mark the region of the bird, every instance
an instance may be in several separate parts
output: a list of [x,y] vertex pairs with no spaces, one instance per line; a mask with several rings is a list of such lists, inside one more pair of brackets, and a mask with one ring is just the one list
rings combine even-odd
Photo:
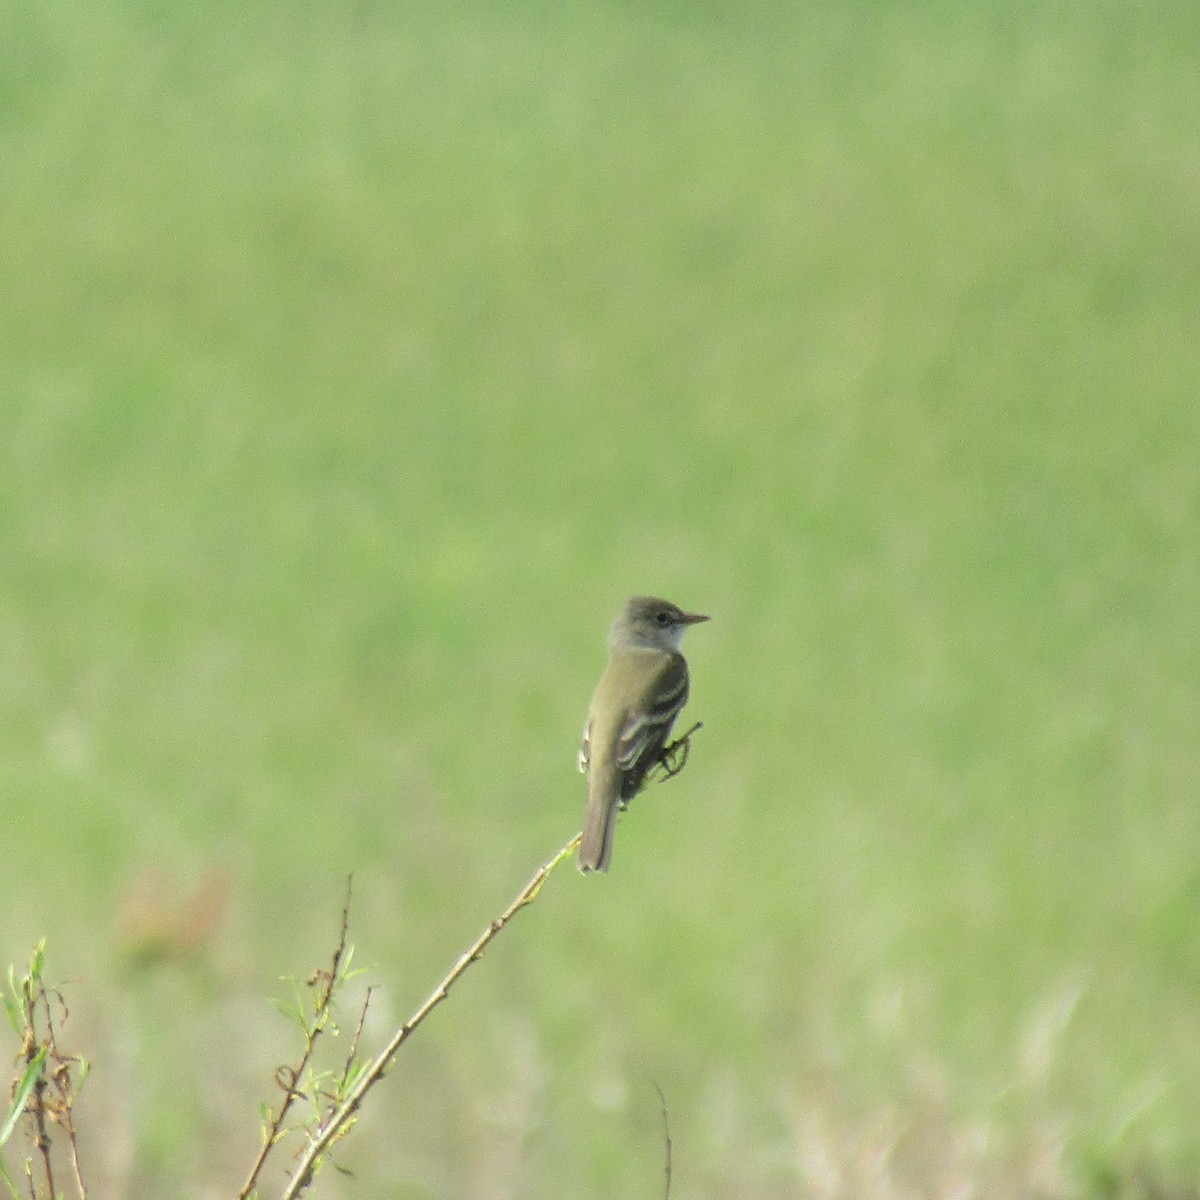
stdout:
[[617,816],[642,786],[648,772],[659,760],[674,721],[689,697],[688,663],[680,651],[681,638],[689,626],[710,620],[706,614],[690,613],[656,596],[631,596],[612,625],[608,639],[608,662],[590,702],[579,757],[579,769],[587,775],[587,804],[577,863],[581,872],[608,871]]

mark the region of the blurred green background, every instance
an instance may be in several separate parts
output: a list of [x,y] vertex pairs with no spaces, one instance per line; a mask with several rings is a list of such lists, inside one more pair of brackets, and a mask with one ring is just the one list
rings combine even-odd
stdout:
[[1059,1196],[1184,1187],[1200,1165],[1200,73],[1200,8],[1185,0],[820,2],[406,4],[67,0],[6,8],[0,51],[0,951],[19,962],[42,934],[72,1010],[64,1038],[96,1063],[78,1112],[97,1197],[232,1196],[258,1147],[258,1103],[297,1041],[267,1000],[330,956],[347,873],[355,874],[352,936],[378,990],[365,1036],[376,1048],[533,870],[581,824],[583,791],[573,755],[609,623],[626,594],[649,589],[715,617],[688,639],[698,737],[685,775],[642,796],[623,822],[607,879],[562,870],[410,1045],[340,1154],[357,1179],[323,1173],[314,1194],[365,1198],[659,1196],[663,1181],[658,1084],[670,1110],[675,1197]]

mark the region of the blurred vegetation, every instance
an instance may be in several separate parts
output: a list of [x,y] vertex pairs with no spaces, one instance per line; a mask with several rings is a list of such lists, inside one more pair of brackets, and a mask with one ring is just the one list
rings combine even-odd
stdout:
[[0,48],[0,699],[0,958],[20,962],[43,934],[71,992],[71,1041],[95,1066],[76,1117],[98,1194],[145,1198],[233,1192],[257,1146],[257,1109],[289,1034],[265,999],[328,956],[347,872],[356,876],[352,937],[379,984],[379,1042],[582,817],[575,742],[613,613],[629,591],[652,590],[715,615],[689,642],[699,734],[684,776],[643,796],[623,821],[609,878],[560,876],[410,1047],[343,1153],[357,1181],[322,1176],[321,1194],[366,1197],[654,1195],[661,1181],[660,1085],[671,1113],[675,1195],[704,1197],[1060,1194],[1182,1187],[1200,1173],[1200,740],[1200,8],[1173,0],[1079,3],[513,3],[508,5],[65,0],[7,10]]

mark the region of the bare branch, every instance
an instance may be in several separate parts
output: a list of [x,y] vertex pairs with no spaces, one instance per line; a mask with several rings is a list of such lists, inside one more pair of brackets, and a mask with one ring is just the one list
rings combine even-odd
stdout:
[[352,875],[347,879],[346,896],[342,911],[339,938],[329,969],[318,968],[307,981],[309,985],[318,988],[311,1022],[305,1022],[305,1045],[298,1064],[281,1066],[276,1072],[276,1082],[284,1094],[277,1113],[268,1111],[268,1119],[264,1127],[262,1144],[236,1200],[247,1200],[254,1189],[263,1167],[272,1149],[286,1132],[286,1119],[295,1101],[303,1098],[302,1081],[311,1062],[317,1040],[325,1029],[338,975],[347,947],[350,907],[352,895]]
[[552,858],[540,866],[509,906],[489,924],[472,945],[462,953],[450,970],[415,1012],[394,1034],[388,1043],[372,1062],[345,1098],[318,1128],[279,1200],[295,1200],[312,1181],[313,1173],[322,1156],[352,1121],[366,1094],[389,1070],[400,1047],[413,1032],[448,995],[451,988],[470,966],[478,961],[489,944],[508,924],[519,911],[533,901],[553,869],[578,847],[582,835],[576,834]]
[[664,1172],[665,1176],[664,1189],[664,1200],[669,1200],[671,1191],[672,1175],[672,1142],[669,1125],[667,1105],[664,1094],[658,1084],[654,1081],[654,1086],[660,1100],[664,1141]]

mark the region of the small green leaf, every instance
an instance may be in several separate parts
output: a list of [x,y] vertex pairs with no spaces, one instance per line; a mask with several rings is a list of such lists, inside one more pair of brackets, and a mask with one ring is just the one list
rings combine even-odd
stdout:
[[338,978],[342,980],[347,979],[355,953],[355,947],[352,943],[347,945],[339,965]]
[[342,1090],[344,1095],[352,1091],[369,1068],[370,1064],[365,1060],[356,1058],[347,1073]]
[[6,1185],[13,1200],[20,1200],[20,1195],[13,1181],[1,1156],[0,1158],[0,1177]]
[[311,1021],[308,1015],[310,1008],[306,994],[297,982],[293,981],[293,1001],[296,1011],[302,1015],[302,1027],[308,1033],[311,1029]]
[[24,1030],[24,1018],[26,1006],[26,1000],[24,988],[24,980],[18,982],[16,974],[15,964],[9,964],[7,978],[9,990],[17,1014],[17,1019],[20,1023],[17,1030],[20,1035]]
[[6,991],[0,995],[3,1000],[4,1006],[14,1030],[19,1037],[23,1035],[23,1024],[16,1004],[12,997],[10,997]]
[[34,982],[40,980],[43,971],[46,945],[46,938],[41,938],[35,948],[30,964],[30,982]]
[[14,1094],[11,1109],[0,1130],[0,1147],[7,1142],[24,1110],[26,1102],[41,1072],[49,1047],[44,1044],[27,1066]]
[[303,1031],[307,1033],[306,1019],[303,1012],[293,1004],[273,997],[270,1002],[275,1009],[285,1018],[295,1024]]

